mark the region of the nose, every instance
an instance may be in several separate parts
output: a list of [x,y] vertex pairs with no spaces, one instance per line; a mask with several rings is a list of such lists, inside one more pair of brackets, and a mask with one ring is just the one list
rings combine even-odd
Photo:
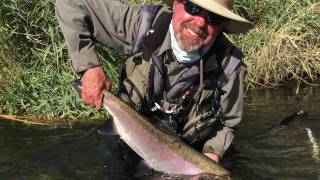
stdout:
[[196,16],[195,17],[195,24],[199,27],[204,27],[206,23],[206,14],[204,13],[202,13]]

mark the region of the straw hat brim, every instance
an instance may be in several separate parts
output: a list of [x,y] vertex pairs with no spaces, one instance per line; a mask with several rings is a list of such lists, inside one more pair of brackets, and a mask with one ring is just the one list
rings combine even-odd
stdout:
[[[226,26],[225,28],[225,32],[228,33],[240,33],[245,32],[253,28],[253,24],[251,22],[244,18],[234,13],[230,10],[216,2],[212,0],[189,0],[201,7],[221,16],[228,18],[230,20]],[[173,0],[163,0],[166,5],[171,6],[173,5]]]

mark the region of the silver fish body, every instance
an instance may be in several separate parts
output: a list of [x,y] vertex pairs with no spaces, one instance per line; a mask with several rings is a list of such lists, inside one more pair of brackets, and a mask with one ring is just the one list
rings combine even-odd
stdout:
[[126,104],[109,92],[104,91],[103,106],[111,116],[116,130],[125,143],[137,153],[141,157],[154,169],[161,172],[169,174],[173,174],[194,175],[202,173],[210,173],[218,176],[224,179],[229,179],[229,172],[218,164],[208,158],[190,147],[184,143],[178,138],[165,132],[151,123],[147,118],[142,116]]

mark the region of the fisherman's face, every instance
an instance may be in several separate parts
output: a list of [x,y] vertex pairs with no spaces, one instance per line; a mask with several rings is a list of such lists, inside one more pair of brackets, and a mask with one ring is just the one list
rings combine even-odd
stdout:
[[189,6],[189,9],[193,7],[194,4],[188,1],[184,2],[180,0],[175,0],[173,8],[173,13],[172,22],[174,33],[175,31],[175,36],[179,44],[180,48],[187,52],[199,50],[201,48],[211,44],[215,41],[217,37],[222,31],[226,24],[225,22],[218,24],[208,22],[208,13],[202,9],[202,11],[198,12],[197,15],[192,15],[192,12],[187,12]]

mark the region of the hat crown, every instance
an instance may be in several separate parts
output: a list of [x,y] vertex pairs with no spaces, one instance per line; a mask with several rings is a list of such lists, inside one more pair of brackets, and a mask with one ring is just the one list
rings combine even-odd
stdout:
[[212,0],[217,2],[215,3],[217,3],[226,8],[227,8],[227,9],[232,11],[233,9],[234,4],[234,0],[214,0]]

